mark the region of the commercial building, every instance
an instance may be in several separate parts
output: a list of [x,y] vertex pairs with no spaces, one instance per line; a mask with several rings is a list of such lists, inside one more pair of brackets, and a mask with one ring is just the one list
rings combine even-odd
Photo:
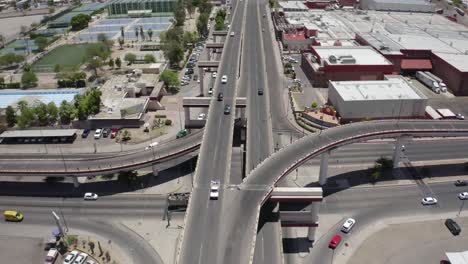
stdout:
[[296,12],[307,11],[308,9],[308,8],[304,3],[303,1],[279,1],[278,4],[280,8],[283,12]]
[[372,48],[367,46],[356,46],[352,47],[338,46],[315,46],[308,51],[303,53],[301,62],[301,66],[308,78],[312,81],[314,86],[324,87],[327,86],[329,81],[367,80],[382,80],[385,74],[391,74],[394,69],[393,64]]
[[375,10],[384,11],[389,11],[410,12],[426,12],[431,13],[435,11],[435,5],[429,1],[423,0],[361,0],[360,5],[361,9]]
[[111,0],[108,5],[108,12],[109,16],[118,17],[123,17],[128,16],[132,17],[155,16],[165,16],[170,15],[173,11],[175,7],[177,0]]
[[409,83],[402,76],[386,76],[385,80],[373,81],[331,81],[329,84],[329,101],[336,109],[341,118],[342,122],[346,122],[365,119],[407,118],[421,118],[425,116],[425,110],[427,103],[427,98],[418,90]]

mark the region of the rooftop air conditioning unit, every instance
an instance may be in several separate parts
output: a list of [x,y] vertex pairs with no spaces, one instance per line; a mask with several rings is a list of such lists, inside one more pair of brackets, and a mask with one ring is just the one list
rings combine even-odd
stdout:
[[356,59],[351,57],[352,58],[344,58],[339,61],[343,64],[354,64],[356,63]]
[[334,55],[330,55],[328,59],[330,63],[336,63],[337,61],[337,57]]

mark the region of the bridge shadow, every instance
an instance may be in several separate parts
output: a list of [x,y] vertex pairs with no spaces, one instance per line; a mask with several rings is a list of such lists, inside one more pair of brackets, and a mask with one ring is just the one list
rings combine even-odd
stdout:
[[[402,167],[392,170],[384,171],[381,176],[376,180],[371,177],[372,169],[358,170],[335,175],[330,177],[328,177],[327,184],[323,186],[324,197],[353,187],[360,186],[378,187],[390,184],[397,184],[402,180],[414,180],[411,173],[409,173],[407,167]],[[419,177],[429,183],[433,180],[444,180],[445,177],[447,181],[457,180],[449,177],[460,176],[464,176],[468,175],[468,171],[465,167],[465,163],[460,163],[458,164],[446,164],[426,166],[413,166],[412,168],[419,172]],[[305,187],[317,187],[319,186],[318,182],[313,182],[306,185]]]
[[307,237],[299,237],[295,238],[284,238],[282,239],[283,247],[283,251],[285,254],[304,253],[309,253],[312,246],[312,242],[309,241]]
[[101,196],[111,195],[119,193],[143,191],[145,189],[160,185],[184,176],[194,171],[196,164],[196,157],[174,167],[162,171],[156,176],[150,173],[139,175],[135,181],[127,181],[124,179],[119,179],[117,175],[110,180],[94,179],[88,181],[75,188],[71,179],[66,179],[62,182],[58,181],[54,182],[44,182],[0,181],[0,195],[7,196],[26,196],[49,197],[82,197],[85,192],[94,192]]

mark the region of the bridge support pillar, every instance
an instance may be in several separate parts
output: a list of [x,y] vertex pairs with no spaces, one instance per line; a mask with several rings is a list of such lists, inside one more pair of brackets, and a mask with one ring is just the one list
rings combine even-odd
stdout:
[[330,151],[326,151],[328,152],[323,153],[321,157],[321,161],[319,175],[319,184],[322,185],[326,184],[327,180],[328,168],[328,162],[330,154]]
[[75,188],[77,188],[81,185],[80,184],[78,180],[78,177],[74,176],[72,176],[73,184]]
[[[319,216],[319,214],[320,202],[312,202],[308,207],[309,211],[310,209],[312,221],[318,224]],[[311,226],[313,227],[308,227],[308,233],[307,237],[309,241],[314,242],[315,240],[316,231],[318,227],[316,226]]]
[[200,95],[203,95],[204,93],[204,70],[201,66],[199,69],[199,73],[200,87]]
[[189,107],[185,107],[184,109],[185,119],[185,125],[189,124],[190,120],[190,109]]
[[398,137],[395,143],[393,155],[393,168],[398,168],[400,160],[401,160],[402,154],[405,150],[404,145],[404,143],[410,141],[411,139],[411,137],[405,136],[400,136],[402,137]]

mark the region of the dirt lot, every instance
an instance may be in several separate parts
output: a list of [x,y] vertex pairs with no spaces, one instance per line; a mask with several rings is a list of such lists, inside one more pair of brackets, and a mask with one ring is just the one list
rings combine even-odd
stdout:
[[41,247],[41,239],[37,238],[17,237],[13,237],[0,235],[0,254],[2,263],[29,264],[35,264],[44,263],[43,254],[44,252]]

